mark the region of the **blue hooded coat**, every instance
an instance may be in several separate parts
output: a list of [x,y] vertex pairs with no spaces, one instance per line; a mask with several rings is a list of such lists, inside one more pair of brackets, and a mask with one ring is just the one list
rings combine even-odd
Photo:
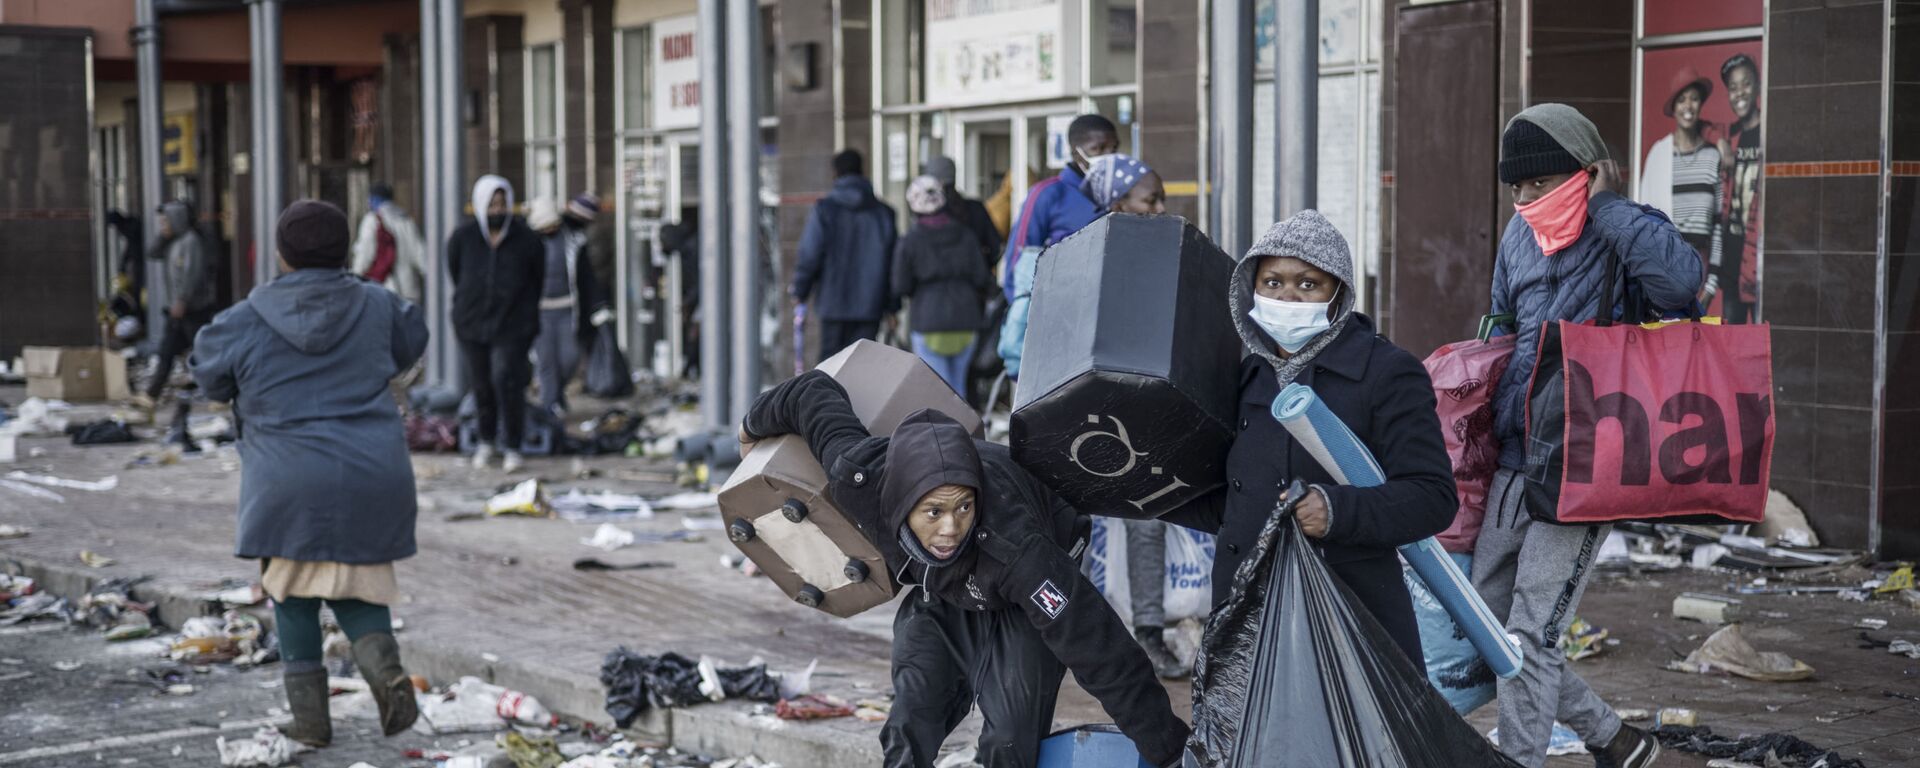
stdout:
[[387,383],[422,357],[429,336],[421,310],[379,286],[337,269],[301,269],[280,277],[222,313],[197,336],[191,361],[192,376],[210,399],[232,402],[240,427],[242,470],[236,556],[361,564],[387,563],[415,554],[416,489],[401,419]]

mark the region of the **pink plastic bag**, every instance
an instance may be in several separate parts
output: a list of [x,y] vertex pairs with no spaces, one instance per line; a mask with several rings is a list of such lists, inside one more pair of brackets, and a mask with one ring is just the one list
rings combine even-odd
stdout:
[[1450,553],[1471,554],[1484,518],[1489,485],[1497,470],[1500,447],[1495,435],[1492,397],[1514,351],[1516,337],[1509,335],[1485,341],[1467,340],[1441,346],[1424,361],[1436,397],[1437,411],[1456,482],[1459,507],[1452,525],[1437,537],[1443,548]]

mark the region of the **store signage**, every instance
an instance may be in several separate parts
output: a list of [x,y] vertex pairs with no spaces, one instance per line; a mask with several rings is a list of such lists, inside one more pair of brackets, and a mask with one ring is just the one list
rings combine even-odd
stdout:
[[687,128],[698,125],[700,118],[700,89],[697,18],[693,15],[658,20],[654,23],[652,63],[653,82],[653,127],[663,129]]
[[1068,23],[1069,4],[1056,0],[926,0],[925,64],[928,104],[950,106],[1066,96],[1078,58],[1076,25]]
[[195,150],[194,115],[190,112],[167,114],[163,118],[162,143],[163,170],[165,175],[187,175],[197,172],[197,158]]

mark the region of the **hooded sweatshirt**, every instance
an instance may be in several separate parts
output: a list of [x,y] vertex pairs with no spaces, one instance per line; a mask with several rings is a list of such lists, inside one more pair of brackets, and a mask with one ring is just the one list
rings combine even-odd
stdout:
[[180,202],[168,202],[161,207],[173,235],[162,246],[162,256],[165,260],[166,300],[170,303],[184,303],[189,314],[211,308],[218,299],[210,265],[211,256],[204,240],[193,224],[190,207]]
[[454,288],[452,318],[455,335],[461,341],[488,344],[529,341],[538,333],[540,292],[544,281],[545,249],[538,235],[521,218],[508,214],[503,225],[505,233],[497,244],[490,241],[491,226],[487,220],[487,205],[495,191],[505,191],[509,210],[513,201],[511,185],[498,176],[484,176],[476,183],[473,198],[475,217],[465,222],[448,237],[446,262]]
[[802,233],[791,292],[797,300],[810,304],[810,313],[823,320],[841,322],[873,322],[899,308],[892,295],[890,275],[897,232],[895,210],[876,198],[866,178],[851,174],[835,180],[832,190],[815,205]]
[[[1155,766],[1177,759],[1189,730],[1172,712],[1167,694],[1142,651],[1118,616],[1080,571],[1076,562],[1085,545],[1089,522],[1013,461],[1007,448],[975,439],[945,414],[925,410],[909,416],[891,436],[871,436],[855,415],[841,385],[817,369],[785,382],[759,397],[742,425],[749,437],[761,439],[790,433],[802,437],[828,473],[830,498],[881,552],[900,586],[921,585],[920,599],[940,600],[970,611],[1010,611],[1030,622],[1049,648]],[[913,506],[928,490],[950,482],[976,489],[976,508],[971,539],[949,562],[937,566],[908,553],[899,535]]]
[[943,215],[920,217],[913,228],[900,239],[892,271],[893,304],[899,305],[902,299],[911,298],[910,331],[918,333],[951,332],[972,332],[981,329],[986,320],[984,310],[985,300],[993,288],[993,278],[987,265],[980,259],[976,236],[961,221]]
[[192,375],[209,399],[232,402],[242,429],[239,450],[243,460],[236,555],[361,564],[389,562],[414,554],[415,486],[399,414],[387,382],[419,359],[429,338],[422,311],[383,288],[336,269],[301,269],[281,276],[222,313],[197,336],[191,360]]

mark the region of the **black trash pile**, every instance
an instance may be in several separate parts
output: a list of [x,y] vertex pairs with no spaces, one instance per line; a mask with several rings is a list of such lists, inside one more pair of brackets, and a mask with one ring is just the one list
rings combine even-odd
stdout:
[[1744,735],[1737,739],[1716,735],[1706,726],[1666,725],[1652,731],[1664,747],[1698,754],[1712,758],[1725,758],[1745,763],[1786,768],[1866,768],[1861,760],[1845,758],[1835,752],[1819,748],[1791,735],[1779,733]]
[[696,662],[672,651],[658,656],[641,655],[623,646],[608,654],[602,665],[601,682],[607,689],[606,710],[620,728],[628,727],[649,708],[668,708],[733,698],[762,702],[775,702],[781,698],[779,679],[762,663],[733,668],[719,668],[706,658]]

